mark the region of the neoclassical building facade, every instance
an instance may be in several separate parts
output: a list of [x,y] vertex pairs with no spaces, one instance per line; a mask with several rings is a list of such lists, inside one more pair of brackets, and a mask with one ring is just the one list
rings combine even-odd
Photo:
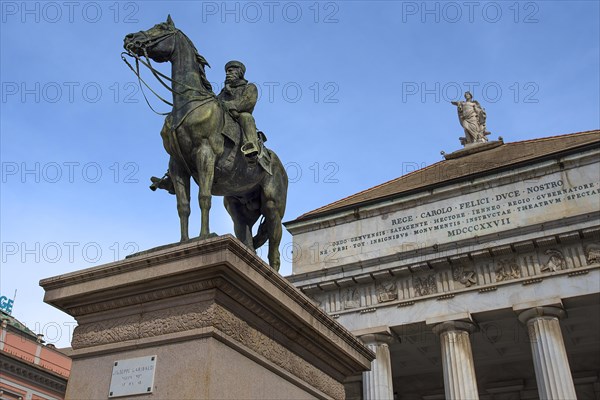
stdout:
[[346,385],[348,398],[413,400],[456,399],[600,399],[600,131],[591,131],[512,143],[486,142],[445,155],[443,161],[310,212],[286,223],[294,242],[293,274],[288,279],[360,339],[378,355],[370,370]]

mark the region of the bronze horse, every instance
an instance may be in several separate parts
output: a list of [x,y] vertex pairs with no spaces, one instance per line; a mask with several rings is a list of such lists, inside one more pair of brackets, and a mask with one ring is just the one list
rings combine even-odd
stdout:
[[[166,22],[158,24],[146,31],[128,34],[123,41],[127,52],[137,58],[144,56],[158,62],[172,62],[171,89],[173,96],[173,108],[161,132],[165,149],[170,156],[169,173],[173,182],[181,228],[181,241],[188,241],[188,224],[190,212],[190,180],[192,176],[199,186],[199,201],[201,212],[200,239],[211,237],[209,226],[209,213],[211,206],[211,195],[224,195],[224,204],[233,221],[235,236],[248,247],[255,250],[269,240],[269,265],[278,271],[280,266],[279,246],[282,234],[282,218],[285,211],[288,181],[285,169],[275,153],[265,148],[270,159],[270,174],[257,163],[249,162],[239,150],[242,132],[212,91],[204,73],[204,60],[188,37],[175,27],[170,15]],[[252,227],[262,215],[265,219],[260,223],[256,236],[252,237]]]

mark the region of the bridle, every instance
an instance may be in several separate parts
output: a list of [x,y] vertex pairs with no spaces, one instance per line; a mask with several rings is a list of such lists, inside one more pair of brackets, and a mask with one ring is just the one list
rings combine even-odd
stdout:
[[[140,63],[148,68],[159,82],[169,91],[175,95],[183,96],[183,94],[176,91],[162,80],[164,79],[174,84],[180,85],[186,91],[190,90],[196,92],[200,89],[177,81],[165,75],[153,67],[147,49],[158,44],[162,41],[175,35],[181,35],[192,43],[183,32],[176,28],[170,30],[166,34],[156,37],[151,37],[144,31],[139,31],[145,38],[144,42],[137,40],[131,43],[126,46],[126,51],[121,53],[121,57],[138,78],[141,90],[148,105],[153,112],[159,115],[173,115],[175,110],[165,113],[157,112],[151,105],[143,89],[142,83],[159,99],[169,106],[174,107],[173,103],[166,100],[157,93],[141,78],[139,65]],[[196,101],[200,102],[191,108],[176,122],[172,125],[169,133],[172,137],[177,155],[185,167],[190,176],[194,176],[181,150],[177,136],[174,131],[180,126],[190,113],[199,107],[209,102],[218,100],[214,93],[210,92],[203,96],[191,96],[183,104],[178,106],[180,108],[192,102]],[[143,51],[144,60],[132,51],[131,46],[136,46]],[[135,70],[124,56],[129,56],[136,59],[136,66]],[[169,57],[172,58],[172,52]]]
[[[146,102],[152,111],[159,115],[167,115],[171,112],[163,113],[157,112],[150,103],[143,89],[142,83],[159,99],[166,104],[173,107],[172,103],[162,97],[152,89],[140,75],[140,63],[148,68],[159,82],[163,86],[169,91],[174,94],[183,96],[183,93],[178,92],[168,85],[163,79],[183,87],[187,90],[198,91],[198,88],[192,87],[184,83],[175,80],[167,76],[154,68],[148,55],[147,49],[175,35],[180,34],[184,36],[186,35],[178,29],[173,29],[163,35],[155,37],[151,37],[144,31],[138,32],[144,35],[145,39],[144,41],[137,40],[127,45],[125,51],[121,53],[121,58],[134,73],[137,77],[140,85],[141,90]],[[142,50],[145,60],[131,50],[131,46],[136,46]],[[191,97],[184,105],[192,101],[201,100],[206,100],[206,97]],[[134,58],[136,67],[134,68],[125,57],[128,56]],[[215,98],[215,94],[211,93],[208,96],[208,100]]]

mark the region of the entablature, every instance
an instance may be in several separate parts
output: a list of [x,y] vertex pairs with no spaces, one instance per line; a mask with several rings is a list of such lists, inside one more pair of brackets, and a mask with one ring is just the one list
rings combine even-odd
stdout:
[[600,225],[537,238],[489,247],[402,265],[395,264],[369,272],[354,270],[352,274],[343,270],[334,275],[328,270],[326,274],[308,273],[303,280],[291,277],[294,284],[317,303],[326,312],[335,316],[357,313],[361,314],[372,313],[383,307],[408,307],[420,302],[431,300],[443,302],[466,293],[477,292],[482,294],[496,291],[506,286],[528,287],[550,279],[562,279],[587,274],[593,270],[600,269]]

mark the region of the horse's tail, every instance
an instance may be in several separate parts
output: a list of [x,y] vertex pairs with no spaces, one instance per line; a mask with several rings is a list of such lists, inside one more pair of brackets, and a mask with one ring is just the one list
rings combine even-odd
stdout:
[[268,239],[268,230],[265,224],[265,218],[263,217],[260,223],[258,228],[257,233],[253,238],[253,245],[254,249],[257,249],[264,245]]

